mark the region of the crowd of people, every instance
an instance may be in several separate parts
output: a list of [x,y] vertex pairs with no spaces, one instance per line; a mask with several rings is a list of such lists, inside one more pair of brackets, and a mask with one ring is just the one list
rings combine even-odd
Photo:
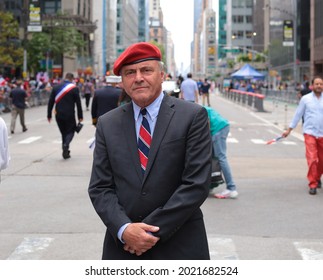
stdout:
[[[37,100],[42,104],[41,92],[45,91],[48,96],[47,107],[47,118],[50,123],[54,115],[62,138],[62,156],[65,160],[71,158],[70,145],[75,133],[81,131],[83,118],[82,96],[86,110],[91,110],[92,124],[96,127],[95,142],[91,175],[88,191],[93,206],[106,228],[102,259],[210,259],[209,249],[201,206],[210,193],[216,198],[237,198],[238,194],[226,153],[226,141],[230,131],[229,121],[218,113],[210,104],[210,94],[214,92],[215,83],[207,79],[201,80],[194,80],[190,72],[185,79],[180,75],[177,80],[180,93],[177,99],[162,92],[162,84],[166,77],[160,50],[153,44],[142,42],[129,46],[114,63],[113,75],[105,79],[77,78],[71,73],[67,73],[64,79],[49,79],[44,72],[34,79],[9,81],[1,77],[2,104],[9,106],[12,115],[10,131],[14,135],[16,119],[19,114],[22,132],[27,131],[23,113],[31,96],[35,95]],[[308,167],[309,194],[314,195],[321,186],[321,176],[323,172],[323,81],[321,77],[314,77],[311,89],[309,84],[301,93],[299,106],[289,127],[281,136],[287,137],[302,117]],[[218,159],[225,181],[226,188],[221,192],[210,191],[212,167],[212,158]],[[4,145],[0,146],[1,158],[0,170],[8,167],[9,157],[7,141],[3,141]],[[253,91],[253,85],[243,82],[232,86],[240,90]],[[0,137],[8,138],[3,121],[0,117]],[[5,101],[7,97],[10,101],[7,105]]]

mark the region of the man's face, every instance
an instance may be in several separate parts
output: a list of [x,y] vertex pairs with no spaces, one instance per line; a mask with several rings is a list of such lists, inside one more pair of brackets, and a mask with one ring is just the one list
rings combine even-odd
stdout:
[[130,65],[124,66],[121,71],[122,80],[123,86],[125,90],[135,103],[142,108],[147,106],[150,104],[158,97],[162,90],[162,83],[164,79],[164,72],[160,68],[158,61],[152,60]]
[[316,78],[313,83],[313,92],[318,94],[322,93],[323,89],[323,80],[320,78]]

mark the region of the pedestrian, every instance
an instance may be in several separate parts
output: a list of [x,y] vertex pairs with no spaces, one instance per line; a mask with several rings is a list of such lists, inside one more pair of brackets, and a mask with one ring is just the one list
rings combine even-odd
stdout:
[[131,102],[131,98],[123,88],[122,91],[118,101],[118,106],[121,106],[130,102]]
[[308,167],[308,171],[307,175],[309,190],[309,194],[314,195],[317,193],[317,188],[321,188],[321,176],[323,172],[323,98],[322,94],[323,90],[323,79],[320,77],[315,77],[312,82],[313,87],[312,92],[305,95],[301,98],[293,118],[287,130],[283,132],[282,136],[287,137],[296,126],[302,117],[304,117],[303,130],[306,152],[306,156]]
[[10,126],[11,134],[14,134],[17,116],[19,115],[20,121],[20,123],[22,127],[22,131],[25,132],[27,131],[27,128],[25,124],[25,112],[26,102],[28,97],[26,92],[22,87],[23,80],[19,79],[16,82],[16,87],[11,91],[9,96],[11,100],[12,105],[11,116],[11,124]]
[[182,99],[186,100],[187,101],[198,103],[199,90],[198,87],[197,82],[192,79],[192,74],[190,73],[187,74],[187,79],[185,79],[181,84],[181,88],[180,86],[181,91],[180,95]]
[[202,103],[204,107],[205,103],[205,99],[207,102],[207,106],[211,107],[210,103],[209,94],[211,85],[208,81],[206,77],[201,85],[200,89],[202,97]]
[[[5,169],[8,167],[10,158],[9,154],[8,139],[8,135],[7,128],[6,124],[2,118],[0,116],[0,171]],[[1,181],[1,175],[0,177],[0,183]]]
[[310,82],[308,81],[306,81],[304,85],[303,89],[301,89],[298,93],[298,98],[300,99],[305,95],[311,92],[312,90],[310,88]]
[[233,199],[238,197],[237,187],[234,181],[229,163],[227,157],[227,147],[226,143],[230,130],[230,126],[228,121],[224,118],[214,109],[210,107],[205,107],[208,113],[209,120],[212,139],[213,152],[214,156],[218,159],[225,181],[226,185],[226,189],[219,193],[214,194],[214,197],[222,199],[231,198]]
[[92,123],[95,127],[96,125],[99,117],[113,109],[118,107],[118,103],[122,90],[122,89],[117,87],[117,86],[121,81],[121,77],[117,76],[113,76],[111,75],[106,78],[107,85],[102,88],[95,90],[94,96],[93,97],[91,111],[92,119]]
[[114,74],[122,76],[123,87],[132,99],[132,101],[109,112],[99,118],[96,131],[96,143],[94,154],[92,172],[89,187],[89,194],[94,207],[107,228],[103,251],[103,259],[209,259],[208,243],[202,213],[200,207],[208,196],[210,183],[212,148],[206,110],[202,106],[171,97],[163,93],[162,86],[165,74],[160,50],[151,43],[141,42],[129,46],[114,63]]
[[81,102],[80,98],[79,89],[72,82],[74,78],[73,73],[67,73],[64,81],[60,84],[53,87],[48,103],[47,114],[48,122],[51,122],[52,116],[52,111],[55,104],[55,116],[58,127],[62,136],[62,147],[63,151],[62,155],[64,159],[70,158],[70,144],[74,136],[77,126],[75,118],[75,105],[77,109],[77,114],[79,123],[83,122],[83,115]]
[[90,79],[86,79],[86,81],[83,86],[83,90],[85,99],[86,110],[88,111],[89,109],[90,100],[94,92],[94,86],[92,82],[91,83]]

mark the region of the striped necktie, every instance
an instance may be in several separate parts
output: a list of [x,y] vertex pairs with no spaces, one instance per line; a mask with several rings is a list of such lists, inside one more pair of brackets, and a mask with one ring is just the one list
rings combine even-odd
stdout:
[[146,169],[148,160],[148,156],[150,148],[152,138],[151,135],[150,127],[146,115],[147,111],[145,108],[140,111],[142,115],[142,121],[139,132],[138,145],[138,149],[141,166],[142,171],[144,175],[144,173]]

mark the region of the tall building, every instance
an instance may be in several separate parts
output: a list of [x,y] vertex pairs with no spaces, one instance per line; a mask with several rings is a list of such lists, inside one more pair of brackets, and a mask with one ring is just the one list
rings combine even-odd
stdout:
[[176,77],[176,66],[174,56],[174,45],[171,32],[168,31],[166,26],[164,25],[164,21],[163,12],[160,5],[160,0],[150,0],[149,5],[149,41],[153,41],[162,46],[163,58],[164,64],[165,62],[166,71],[172,75],[172,77]]
[[229,47],[241,47],[245,53],[245,49],[252,49],[252,43],[254,31],[253,30],[253,0],[227,0],[227,43]]
[[269,47],[270,38],[269,33],[270,29],[269,26],[270,10],[264,7],[269,6],[270,0],[254,0],[253,7],[253,36],[252,40],[253,44],[253,49],[259,52],[261,52],[268,51]]
[[[93,7],[94,20],[96,20],[98,28],[95,33],[95,67],[97,75],[104,75],[112,73],[113,64],[116,59],[123,51],[127,46],[133,43],[143,41],[148,41],[149,33],[148,23],[149,9],[149,0],[132,1],[108,0],[96,0]],[[135,19],[133,15],[138,15],[137,20]]]
[[322,16],[323,12],[323,2],[320,0],[310,0],[311,17],[311,51],[312,49],[311,56],[311,76],[320,75],[322,78],[323,74],[323,20]]
[[[285,81],[288,80],[296,82],[301,82],[307,79],[310,74],[310,64],[309,60],[310,54],[310,10],[310,2],[307,0],[290,0],[286,1],[274,0],[268,0],[264,7],[266,12],[268,12],[270,17],[270,37],[269,52],[271,69],[278,75],[280,79]],[[283,31],[288,29],[290,33],[290,42],[286,42],[287,33]]]
[[209,0],[194,0],[194,39],[193,43],[192,56],[191,71],[195,79],[213,78],[215,76],[218,59],[216,23],[216,14],[213,5],[213,1]]
[[94,43],[94,49],[95,49],[93,57],[94,63],[95,74],[100,76],[104,76],[107,71],[111,71],[113,64],[117,57],[116,39],[117,19],[117,0],[112,0],[108,1],[104,0],[95,0],[95,5],[93,5],[93,20],[97,22],[97,28],[95,32]]
[[203,73],[204,78],[210,78],[215,75],[217,60],[216,37],[216,15],[213,9],[208,8],[204,10],[203,19],[204,19],[203,26],[203,35],[202,61],[202,65]]
[[116,36],[117,36],[116,40],[117,50],[117,56],[119,56],[124,50],[128,46],[139,41],[138,36],[138,29],[139,31],[138,24],[138,11],[139,13],[138,4],[138,0],[117,0],[117,29],[116,27],[117,32]]
[[218,8],[218,15],[217,19],[218,25],[218,38],[217,36],[218,42],[218,57],[219,59],[224,58],[226,57],[226,53],[224,47],[228,46],[227,45],[227,32],[226,28],[227,20],[227,0],[217,0],[219,1]]
[[150,1],[149,6],[149,18],[160,19],[161,16],[160,15],[161,10],[160,7],[160,0],[148,0]]
[[147,0],[139,0],[138,5],[138,26],[139,24],[138,37],[139,41],[142,42],[148,41],[149,35],[149,1]]

